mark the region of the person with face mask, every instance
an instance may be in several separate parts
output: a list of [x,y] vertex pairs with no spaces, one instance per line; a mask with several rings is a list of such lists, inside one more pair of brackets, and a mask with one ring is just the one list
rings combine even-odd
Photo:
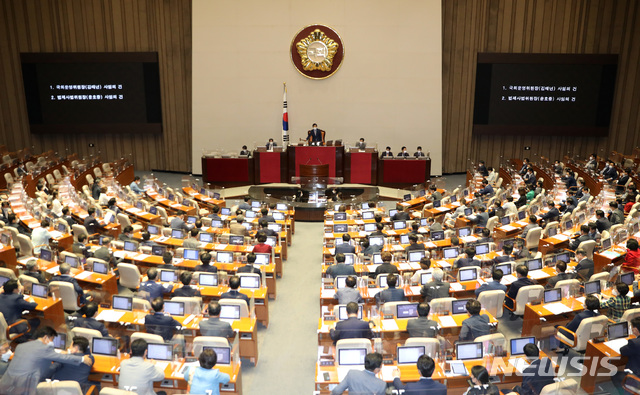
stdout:
[[309,145],[324,145],[325,141],[325,131],[318,128],[317,124],[315,122],[312,126],[312,129],[308,131],[307,142],[308,140]]
[[391,150],[391,147],[387,146],[385,150],[381,155],[382,158],[388,157],[391,158],[393,157],[393,154]]

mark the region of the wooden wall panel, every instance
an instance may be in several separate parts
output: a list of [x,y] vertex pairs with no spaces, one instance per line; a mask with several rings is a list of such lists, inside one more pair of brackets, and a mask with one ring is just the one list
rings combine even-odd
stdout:
[[[541,155],[555,160],[566,154],[584,156],[594,152],[604,156],[613,150],[630,154],[633,148],[640,145],[640,57],[640,4],[635,0],[569,0],[561,1],[539,0],[443,0],[443,172],[461,172],[467,169],[471,161],[486,160],[488,165],[496,166],[512,157],[520,158],[526,156],[535,159]],[[476,58],[478,52],[619,54],[619,70],[609,137],[568,138],[561,136],[472,136],[472,127]],[[532,146],[532,151],[523,151],[526,145]]]
[[[191,0],[2,0],[0,4],[0,96],[0,141],[13,151],[26,147],[33,147],[35,153],[51,149],[60,153],[77,152],[81,157],[99,153],[106,161],[129,156],[138,170],[158,169],[176,171],[191,171]],[[161,93],[164,129],[162,134],[43,135],[30,134],[23,91],[19,52],[109,52],[150,51],[159,53]],[[89,148],[88,143],[94,143],[96,148]]]

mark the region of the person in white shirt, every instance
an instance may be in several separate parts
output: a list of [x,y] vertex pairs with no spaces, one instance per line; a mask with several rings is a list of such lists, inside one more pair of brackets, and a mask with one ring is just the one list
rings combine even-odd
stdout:
[[496,183],[498,179],[498,174],[493,167],[489,167],[488,169],[489,173],[487,177],[487,181],[488,181],[490,185],[495,186]]
[[106,187],[102,187],[100,191],[100,193],[98,201],[99,205],[103,207],[108,205],[108,203],[110,199],[108,195],[106,194],[107,190],[107,188]]
[[503,203],[502,207],[505,211],[505,215],[517,214],[518,209],[513,201],[513,196],[507,196],[506,199],[507,203]]
[[49,247],[49,242],[52,237],[50,233],[47,228],[50,226],[49,222],[46,218],[41,221],[41,227],[35,228],[32,232],[31,237],[32,243],[34,247],[34,254],[39,254],[42,247]]
[[63,206],[59,200],[58,197],[58,192],[53,190],[51,199],[52,207],[51,209],[53,214],[57,217],[62,217],[62,210]]

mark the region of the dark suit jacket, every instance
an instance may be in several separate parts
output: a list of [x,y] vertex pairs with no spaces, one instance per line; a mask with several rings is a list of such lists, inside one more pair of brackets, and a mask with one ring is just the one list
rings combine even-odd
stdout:
[[197,265],[194,269],[195,271],[199,271],[211,273],[217,273],[218,270],[216,266],[211,265],[207,265],[199,264],[201,265]]
[[336,324],[335,329],[330,329],[330,337],[335,342],[342,339],[357,338],[366,338],[371,339],[373,335],[368,323],[359,319],[356,317],[351,317],[346,320],[341,321]]
[[569,273],[558,273],[557,275],[550,278],[549,279],[545,287],[550,289],[554,288],[557,283],[557,282],[570,279],[573,279],[573,275]]
[[511,261],[514,259],[511,256],[503,255],[499,256],[496,256],[493,260],[493,265]]
[[387,152],[388,151],[383,151],[381,155],[381,157],[393,157],[393,155],[391,151]]
[[76,222],[71,215],[67,215],[62,217],[62,219],[66,221],[69,226],[69,227],[73,227],[71,226],[77,223]]
[[163,297],[164,292],[170,292],[171,288],[169,285],[165,286],[159,282],[149,280],[141,283],[140,286],[140,291],[145,291],[149,293],[149,297],[148,300],[151,301],[158,297]]
[[401,382],[400,378],[394,378],[393,384],[396,389],[400,390],[404,389],[404,394],[409,395],[421,395],[425,394],[434,395],[447,395],[447,389],[446,385],[433,380],[431,378],[421,377],[419,381],[405,384]]
[[410,219],[410,217],[409,213],[403,211],[399,211],[390,219],[393,221],[398,221],[405,220],[405,221]]
[[86,216],[84,220],[84,225],[89,235],[95,234],[100,227],[101,229],[101,226],[98,221],[94,217],[90,216]]
[[237,269],[237,273],[250,273],[261,274],[261,270],[253,265],[251,265],[247,264],[247,265],[242,266]]
[[578,248],[579,244],[585,241],[594,240],[587,234],[585,235],[581,235],[577,238],[572,241],[570,245],[570,249],[575,250]]
[[[569,322],[565,327],[571,331],[574,332],[577,330],[580,324],[584,319],[588,318],[592,318],[598,316],[599,314],[589,310],[585,310],[577,314],[576,314],[572,321]],[[561,329],[559,330],[570,339],[574,339],[573,335]]]
[[355,253],[355,246],[345,243],[338,245],[335,248],[335,254],[342,253],[344,254],[349,253]]
[[201,296],[201,294],[199,290],[188,285],[187,285],[173,291],[172,296],[175,297],[188,297]]
[[519,278],[511,284],[507,293],[507,295],[510,299],[505,298],[505,304],[511,308],[513,308],[513,303],[511,299],[515,300],[518,292],[521,287],[532,285],[536,285],[531,279],[527,278]]
[[176,330],[176,328],[182,326],[179,322],[169,315],[165,315],[160,312],[155,313],[147,315],[145,318],[145,325],[147,333],[157,334],[162,336],[165,341],[171,340]]
[[74,327],[78,327],[97,330],[100,331],[103,337],[108,337],[109,333],[104,324],[98,321],[94,318],[78,317],[74,323]]
[[331,275],[333,279],[337,276],[342,275],[356,275],[355,268],[351,265],[347,265],[343,263],[337,263],[330,266],[326,269],[326,274]]
[[460,258],[454,262],[454,266],[458,268],[460,268],[472,266],[481,266],[481,262],[479,260],[466,258]]
[[640,338],[629,339],[627,345],[621,347],[620,352],[621,356],[627,356],[628,360],[626,367],[635,373],[633,374],[640,375]]
[[[0,294],[0,312],[3,314],[8,326],[22,319],[22,312],[25,310],[33,310],[37,307],[37,303],[33,302],[27,302],[21,294]],[[11,329],[11,333],[22,333],[27,331],[27,326],[23,323]]]
[[31,277],[36,278],[39,282],[41,284],[46,284],[47,282],[43,273],[39,271],[35,272],[25,272],[24,274]]
[[56,275],[51,278],[51,282],[56,281],[68,282],[72,284],[74,288],[74,289],[80,298],[80,302],[81,304],[85,304],[85,298],[83,290],[78,283],[77,280],[69,275]]
[[560,214],[559,210],[555,207],[552,207],[548,212],[543,215],[542,214],[542,219],[545,220],[553,221],[557,221],[560,215]]
[[[62,381],[69,380],[78,382],[84,391],[88,390],[89,384],[88,378],[92,367],[85,364],[78,365],[59,362],[55,362],[52,366],[53,375],[51,379]],[[82,357],[86,354],[80,353],[69,354]],[[89,353],[87,353],[93,362],[95,362],[94,356]]]
[[201,334],[204,336],[210,336],[225,337],[229,338],[234,336],[234,332],[230,324],[224,321],[220,321],[219,317],[211,317],[208,319],[202,320],[199,324]]
[[409,337],[428,337],[435,338],[437,334],[438,330],[438,324],[436,321],[432,320],[427,317],[419,317],[412,319],[407,320],[407,332],[409,333]]
[[491,327],[489,324],[490,321],[489,316],[482,314],[484,315],[473,315],[463,321],[459,337],[459,341],[474,341],[477,337],[490,334]]
[[498,290],[507,291],[507,287],[499,282],[495,281],[491,281],[483,284],[478,288],[475,291],[476,298],[481,293],[484,291]]
[[581,277],[587,280],[594,274],[594,263],[592,260],[585,258],[576,265],[575,270]]
[[519,208],[527,204],[527,200],[525,195],[522,196],[521,195],[515,203],[516,207]]
[[394,273],[398,274],[399,272],[398,268],[390,263],[384,263],[379,266],[376,269],[373,276],[374,278],[378,276],[380,274],[390,273]]
[[401,301],[405,301],[407,300],[404,294],[404,290],[401,288],[389,288],[384,290],[377,293],[375,297],[379,303],[394,302]]
[[450,283],[446,282],[441,282],[432,281],[423,285],[420,292],[423,297],[425,301],[429,302],[433,299],[445,297],[449,296]]
[[555,372],[549,358],[543,358],[533,361],[523,372],[522,392],[519,395],[538,395],[544,386],[554,383]]
[[307,140],[310,142],[322,142],[323,140],[322,136],[324,131],[320,129],[315,130],[315,131],[312,129],[308,131],[308,135]]
[[220,299],[226,299],[224,298],[234,299],[242,299],[246,301],[248,308],[250,303],[250,298],[246,295],[236,290],[231,289],[227,292],[223,293],[220,297]]
[[602,217],[603,218],[598,218],[596,221],[596,226],[599,232],[601,233],[605,230],[608,230],[612,226],[608,218]]

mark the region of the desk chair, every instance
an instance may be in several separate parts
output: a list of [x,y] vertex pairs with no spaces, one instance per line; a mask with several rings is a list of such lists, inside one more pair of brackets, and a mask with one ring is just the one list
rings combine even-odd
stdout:
[[200,218],[202,222],[204,228],[205,227],[210,227],[212,223],[212,219],[205,216]]
[[47,173],[45,177],[47,182],[47,184],[48,182],[51,186],[56,185],[56,181],[52,174],[50,172],[48,175]]
[[505,292],[500,290],[491,290],[489,291],[484,291],[479,295],[477,299],[481,304],[484,309],[496,318],[501,318],[503,314],[503,307],[505,296]]
[[103,174],[99,167],[95,167],[93,170],[94,173],[97,178],[102,178],[103,176]]
[[543,297],[544,291],[544,287],[541,285],[529,285],[531,286],[526,286],[519,289],[517,294],[515,300],[512,299],[507,296],[505,297],[510,299],[514,302],[514,306],[515,307],[511,308],[504,304],[504,307],[511,311],[515,315],[520,316],[524,315],[525,308],[527,303],[531,303],[541,301]]
[[[401,288],[404,284],[404,278],[398,273],[396,274],[397,278],[397,281],[396,288]],[[389,276],[388,275],[388,273],[382,273],[377,276],[375,281],[378,286],[380,285],[381,278]]]
[[63,178],[61,173],[58,169],[54,169],[53,172],[53,176],[54,176],[56,181],[58,182],[62,181]]
[[550,230],[555,229],[557,229],[559,226],[559,222],[557,221],[552,221],[548,223],[547,224],[544,229],[543,232],[544,237],[548,237]]
[[542,228],[538,226],[531,229],[528,232],[525,239],[526,248],[530,250],[533,249],[537,249],[539,242],[540,239],[542,235]]
[[492,353],[496,354],[496,350],[499,346],[503,350],[503,354],[507,349],[507,339],[503,334],[499,333],[495,333],[487,335],[480,336],[475,339],[474,342],[479,342],[483,343],[483,352],[486,354]]
[[369,354],[372,350],[372,344],[371,340],[367,339],[362,339],[355,338],[351,339],[344,339],[338,340],[335,347],[336,359],[339,354],[339,350],[341,349],[364,348],[366,348]]
[[[0,313],[0,343],[6,341],[11,343],[15,342],[19,338],[27,334],[32,330],[27,320],[21,319],[10,325],[8,325],[2,313]],[[10,333],[11,328],[12,328],[23,323],[27,325],[28,329],[25,333]]]
[[32,289],[32,284],[39,284],[39,280],[33,277],[29,276],[25,274],[23,274],[19,276],[19,282],[24,288],[26,292],[30,294]]
[[486,227],[492,233],[495,227],[498,223],[499,219],[497,216],[492,216],[494,217],[489,218],[487,222]]
[[570,291],[574,291],[573,294],[577,294],[578,291],[580,287],[580,281],[576,279],[569,279],[565,280],[562,280],[557,282],[554,288],[558,289],[562,289],[562,292],[561,290],[563,296],[568,295]]
[[124,242],[122,241],[117,240],[113,240],[111,243],[111,247],[115,248],[116,249],[120,250],[124,249]]
[[445,298],[440,298],[432,299],[430,303],[429,303],[431,307],[431,311],[434,313],[438,313],[446,311],[451,312],[452,306],[452,301],[456,300],[456,298],[450,297],[443,297]]
[[93,271],[93,267],[95,262],[101,263],[105,265],[106,265],[107,268],[109,268],[109,266],[108,262],[98,258],[96,258],[90,257],[92,258],[87,258],[86,263],[88,267],[91,271]]
[[103,172],[108,173],[110,173],[112,170],[111,165],[108,163],[104,163],[103,162],[102,167]]
[[406,304],[410,304],[413,302],[403,301],[399,301],[395,302],[387,302],[382,305],[382,311],[383,315],[392,315],[396,318],[397,310],[397,306],[400,305]]
[[6,268],[0,268],[0,275],[7,277],[10,279],[15,280],[16,278],[16,276],[13,270]]
[[5,172],[4,175],[5,180],[7,184],[7,189],[9,189],[10,190],[13,183],[14,183],[14,179],[10,172]]
[[92,175],[91,174],[87,174],[85,177],[87,181],[88,185],[92,185],[94,183],[94,179]]
[[606,287],[606,282],[608,282],[609,281],[611,277],[611,273],[609,272],[603,272],[599,273],[594,273],[587,282],[595,281],[599,280],[601,283],[601,289],[605,289]]
[[75,241],[78,241],[77,238],[80,234],[84,234],[87,238],[87,241],[90,237],[95,235],[89,235],[88,232],[84,226],[85,225],[75,224],[71,226],[73,231]]
[[[557,327],[555,338],[564,344],[578,352],[585,352],[588,341],[595,338],[604,336],[605,330],[609,321],[606,316],[600,314],[600,316],[584,319],[583,319],[575,333],[562,326]],[[574,335],[574,339],[572,341],[559,331],[561,329]]]
[[121,285],[127,288],[135,290],[139,288],[140,282],[140,273],[138,268],[136,265],[127,263],[119,263],[117,266],[119,272],[120,278],[120,285]]
[[628,322],[630,323],[632,319],[636,317],[640,317],[640,308],[632,308],[634,309],[629,309],[625,311],[619,322]]
[[136,310],[151,311],[152,308],[150,302],[146,299],[134,297],[132,300],[132,306],[133,310]]
[[540,395],[573,395],[577,393],[578,387],[577,382],[573,379],[568,379],[552,384],[547,385],[541,389]]
[[52,293],[56,294],[62,301],[64,311],[76,311],[80,309],[80,305],[78,302],[78,295],[75,290],[73,284],[63,281],[52,281],[49,285]]
[[157,206],[156,205],[158,214],[161,218],[162,225],[167,226],[169,225],[168,216],[166,211],[163,207]]
[[171,301],[184,302],[185,309],[184,314],[187,315],[193,314],[198,315],[202,310],[202,297],[180,297],[176,296],[171,298]]
[[197,358],[199,357],[202,351],[204,346],[211,347],[228,347],[230,346],[227,338],[223,337],[207,336],[198,336],[193,339],[193,355]]
[[160,335],[142,332],[135,332],[131,335],[130,339],[130,343],[133,343],[135,340],[139,339],[143,339],[149,343],[159,343],[164,344],[165,342],[162,336]]
[[[481,272],[482,270],[480,266],[467,266],[463,268],[460,268],[466,270],[471,269],[475,269],[476,271],[476,278],[480,279]],[[459,269],[456,276],[457,281],[460,282],[460,269]]]
[[73,337],[78,336],[86,338],[89,342],[89,344],[92,344],[92,340],[94,337],[99,338],[103,337],[100,331],[93,329],[86,328],[80,327],[75,327],[70,330],[73,336]]
[[584,241],[579,244],[578,249],[584,249],[587,255],[587,258],[591,260],[593,259],[593,255],[594,249],[595,248],[597,244],[595,240],[586,240],[588,241]]
[[411,337],[406,340],[404,346],[425,346],[425,354],[435,359],[438,354],[440,350],[440,340],[436,338],[420,337]]
[[69,256],[73,258],[77,258],[79,256],[75,254],[75,253],[67,251],[61,251],[59,255],[60,257],[61,262],[64,262],[67,256]]
[[632,394],[640,394],[640,377],[637,376],[633,374],[627,374],[623,380],[622,383],[622,388],[626,391]]
[[127,226],[132,226],[134,232],[138,232],[142,230],[143,230],[143,226],[139,224],[132,224],[128,216],[124,214],[120,213],[116,217],[120,225],[124,228]]
[[[36,395],[58,395],[62,394],[67,395],[82,395],[84,394],[78,382],[70,380],[68,381],[56,381],[42,382],[37,385],[36,391]],[[91,386],[87,393],[87,395],[91,394],[95,395],[95,386]]]
[[25,235],[21,234],[18,234],[17,237],[18,243],[20,247],[20,256],[23,257],[29,257],[33,256],[33,245],[30,238]]
[[245,300],[239,299],[234,299],[224,298],[226,299],[221,299],[218,301],[221,306],[227,305],[236,306],[240,306],[240,318],[249,317],[249,309],[247,304]]

